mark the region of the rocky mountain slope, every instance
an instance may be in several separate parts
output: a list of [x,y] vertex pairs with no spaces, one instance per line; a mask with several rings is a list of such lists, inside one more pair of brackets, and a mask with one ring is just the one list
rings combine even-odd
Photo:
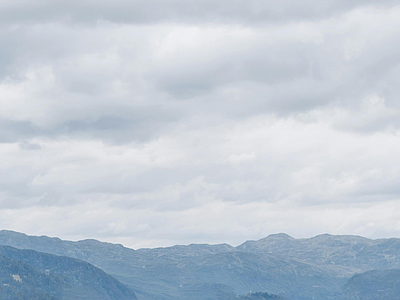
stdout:
[[0,255],[0,299],[8,300],[19,299],[28,300],[33,299],[42,300],[59,300],[59,296],[64,288],[68,287],[67,283],[63,279],[53,275],[47,275],[27,264]]
[[72,300],[133,300],[137,299],[134,293],[125,286],[103,271],[86,262],[71,258],[42,253],[32,250],[22,250],[7,246],[0,246],[0,299],[34,299],[43,300],[47,299]]

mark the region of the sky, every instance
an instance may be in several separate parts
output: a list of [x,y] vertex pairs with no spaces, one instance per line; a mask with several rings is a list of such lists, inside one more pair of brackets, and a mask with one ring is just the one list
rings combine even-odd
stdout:
[[197,243],[228,243],[235,245],[282,231],[298,239],[325,233],[361,235],[372,238],[400,237],[400,6],[397,1],[338,0],[312,1],[197,0],[141,1],[0,0],[0,228],[73,240],[93,238],[135,248]]

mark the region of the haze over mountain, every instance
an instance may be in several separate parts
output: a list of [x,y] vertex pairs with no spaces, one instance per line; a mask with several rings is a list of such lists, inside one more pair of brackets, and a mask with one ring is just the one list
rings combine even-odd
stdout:
[[[154,299],[226,299],[255,292],[269,293],[293,300],[317,299],[322,300],[330,299],[335,300],[352,299],[366,289],[365,280],[357,280],[357,274],[374,270],[383,271],[400,267],[400,239],[383,239],[373,240],[357,236],[334,236],[325,234],[305,239],[295,239],[285,234],[274,234],[258,241],[248,241],[236,247],[225,244],[218,245],[196,244],[163,248],[133,250],[119,245],[90,240],[74,242],[43,236],[37,237],[9,231],[0,231],[0,244],[7,245],[23,249],[30,249],[82,259],[96,265],[128,286],[138,294],[139,299],[147,300]],[[394,285],[387,281],[388,297],[393,294]]]

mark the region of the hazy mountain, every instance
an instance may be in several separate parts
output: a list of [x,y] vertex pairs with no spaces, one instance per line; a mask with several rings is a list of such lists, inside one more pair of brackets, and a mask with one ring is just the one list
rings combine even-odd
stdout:
[[226,245],[199,245],[177,246],[165,248],[133,250],[122,246],[91,240],[86,240],[77,242],[63,241],[57,238],[41,237],[32,237],[11,231],[0,231],[0,244],[5,244],[20,248],[31,249],[85,260],[101,268],[137,292],[139,299],[174,299],[191,300],[195,299],[230,300],[233,296],[255,292],[266,292],[284,296],[293,300],[308,299],[322,300],[335,299],[348,299],[349,294],[344,294],[342,288],[354,274],[377,269],[383,270],[398,267],[400,263],[400,240],[396,239],[372,240],[356,236],[340,236],[322,235],[307,239],[296,239],[284,234],[272,235],[258,241],[249,241],[237,247]]
[[346,280],[332,276],[319,267],[313,266],[296,260],[278,257],[268,254],[244,252],[228,245],[200,245],[178,246],[166,248],[133,250],[121,246],[90,240],[75,242],[63,241],[57,238],[39,237],[31,237],[14,232],[2,231],[0,235],[0,244],[6,244],[21,248],[33,249],[41,251],[83,259],[101,268],[132,288],[144,299],[150,299],[160,297],[164,299],[205,299],[202,290],[210,292],[210,299],[230,299],[232,294],[243,294],[253,291],[266,291],[277,294],[285,293],[300,299],[308,299],[312,294],[329,299],[328,295],[338,293]]
[[0,299],[37,299],[84,300],[133,300],[137,299],[134,293],[125,286],[103,271],[86,262],[71,258],[42,253],[32,250],[22,250],[7,246],[0,246]]
[[371,271],[356,275],[352,277],[344,287],[345,293],[355,299],[366,300],[396,300],[400,299],[400,269],[391,269],[393,270],[377,271]]
[[335,236],[327,234],[320,235],[312,238],[302,239],[296,239],[284,234],[276,234],[257,241],[248,241],[237,247],[238,250],[255,253],[269,253],[297,259],[302,261],[333,268],[343,275],[348,275],[374,269],[381,269],[381,270],[400,267],[400,239],[383,239],[373,240],[357,236]]

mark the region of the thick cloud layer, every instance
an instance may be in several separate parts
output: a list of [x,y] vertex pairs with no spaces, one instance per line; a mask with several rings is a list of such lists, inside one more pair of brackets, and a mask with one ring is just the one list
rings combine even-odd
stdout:
[[227,242],[235,244],[277,232],[284,232],[300,237],[327,232],[335,234],[359,234],[371,237],[400,236],[400,190],[399,149],[400,7],[393,1],[151,1],[82,1],[2,1],[0,5],[0,164],[0,223],[2,228],[74,239],[93,237],[137,247],[197,242]]

